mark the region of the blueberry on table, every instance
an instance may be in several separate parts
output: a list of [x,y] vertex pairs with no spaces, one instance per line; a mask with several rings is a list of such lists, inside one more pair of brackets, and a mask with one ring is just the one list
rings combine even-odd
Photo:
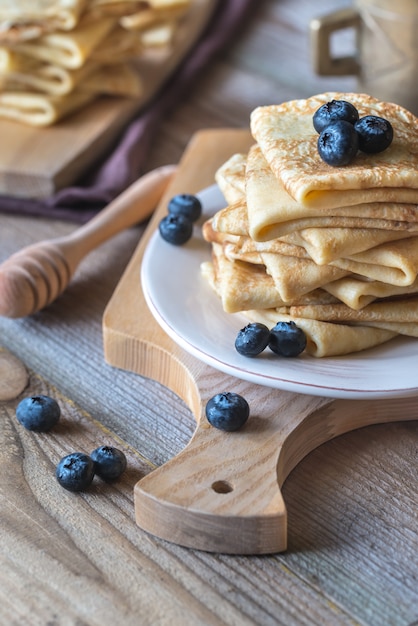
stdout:
[[162,238],[169,243],[175,245],[182,245],[188,241],[191,237],[193,232],[193,222],[188,218],[181,214],[177,215],[169,213],[159,222],[159,231]]
[[313,115],[313,124],[316,131],[320,133],[331,123],[340,120],[346,121],[353,124],[359,119],[359,115],[357,109],[349,102],[342,100],[333,100],[318,108]]
[[328,125],[321,133],[318,138],[317,146],[319,155],[323,161],[332,166],[343,166],[349,164],[355,156],[358,150],[358,146],[359,142],[358,135],[353,125],[346,121],[337,121]]
[[247,325],[238,332],[235,342],[235,347],[238,353],[250,357],[254,357],[260,354],[268,345],[270,337],[270,331],[268,327],[261,323],[255,322]]
[[93,450],[90,456],[94,463],[95,473],[101,478],[106,481],[116,480],[126,470],[127,462],[125,454],[120,450],[111,446],[104,445]]
[[271,329],[269,347],[274,353],[284,357],[295,357],[302,353],[306,346],[307,340],[304,331],[292,321],[288,322],[279,322]]
[[205,410],[208,421],[212,426],[218,429],[231,432],[240,429],[245,423],[249,416],[249,406],[247,401],[240,395],[232,392],[223,392],[212,397],[208,402]]
[[359,148],[362,152],[369,153],[377,153],[386,149],[391,143],[393,139],[393,128],[390,122],[387,120],[378,116],[368,115],[361,118],[354,124],[354,128],[358,134],[359,142]]
[[74,452],[61,459],[56,468],[56,477],[60,485],[67,490],[74,492],[81,491],[87,489],[92,482],[95,474],[95,466],[93,461],[90,456],[80,452]]
[[192,222],[196,222],[201,217],[202,211],[202,206],[200,200],[195,196],[191,194],[178,194],[169,201],[168,208],[168,213],[175,215],[183,215],[189,218]]
[[40,432],[46,432],[52,429],[59,420],[61,412],[58,404],[55,399],[45,395],[36,395],[22,399],[16,409],[16,416],[19,422],[28,430]]

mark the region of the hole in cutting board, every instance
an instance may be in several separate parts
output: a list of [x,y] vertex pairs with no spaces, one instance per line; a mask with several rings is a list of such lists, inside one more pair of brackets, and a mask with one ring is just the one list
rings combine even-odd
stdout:
[[233,491],[233,487],[228,481],[222,480],[218,480],[220,481],[215,481],[211,486],[213,490],[217,493],[224,494],[229,493]]

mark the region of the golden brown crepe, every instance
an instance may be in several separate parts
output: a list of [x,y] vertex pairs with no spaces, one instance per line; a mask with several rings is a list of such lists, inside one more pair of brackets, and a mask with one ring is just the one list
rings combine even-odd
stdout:
[[96,19],[104,15],[120,17],[134,13],[140,10],[146,10],[148,6],[148,2],[144,2],[144,0],[90,0],[87,7],[87,15],[95,18]]
[[399,241],[386,243],[371,249],[346,258],[333,261],[331,265],[368,278],[393,285],[408,286],[412,284],[417,279],[418,265],[418,239],[413,237]]
[[[363,210],[367,217],[352,217],[343,215],[352,208],[336,209],[334,215],[308,217],[294,220],[290,219],[285,222],[278,224],[265,236],[254,237],[254,241],[267,241],[277,238],[281,238],[296,231],[309,228],[349,228],[386,230],[403,232],[406,236],[410,234],[418,233],[418,222],[378,219],[371,220],[367,215],[371,205],[363,205],[359,207],[353,207],[355,212]],[[249,236],[249,229],[247,207],[244,199],[240,199],[218,211],[213,218],[213,227],[216,231],[240,235]],[[382,211],[389,208],[386,204]]]
[[[220,298],[225,311],[229,313],[240,312],[249,308],[267,308],[283,306],[288,303],[281,298],[271,277],[267,274],[263,265],[255,265],[242,261],[236,261],[229,259],[225,254],[222,246],[215,243],[212,248],[212,260],[202,263],[201,271]],[[307,294],[302,295],[294,302],[298,304],[324,304],[337,303],[338,301],[335,297],[323,290],[317,289],[311,291]],[[246,289],[242,289],[242,284],[246,284]]]
[[[319,266],[331,263],[345,258],[353,262],[372,263],[375,249],[383,243],[391,243],[403,239],[412,238],[411,232],[371,229],[347,228],[311,228],[293,232],[280,238],[259,242],[252,239],[247,235],[239,235],[215,229],[213,225],[215,218],[206,221],[203,227],[203,234],[205,239],[210,242],[214,241],[224,244],[228,244],[229,250],[234,250],[235,258],[240,258],[240,255],[257,254],[262,252],[275,253],[312,259]],[[392,250],[392,255],[399,255],[399,251]],[[389,246],[385,249],[388,257]],[[356,255],[363,251],[361,258]],[[398,265],[403,261],[398,260]],[[391,265],[395,264],[392,259]]]
[[[245,186],[248,220],[248,232],[255,241],[266,241],[303,228],[316,227],[365,228],[418,232],[418,211],[416,205],[391,202],[375,202],[372,197],[369,203],[350,206],[343,205],[344,193],[338,192],[342,203],[337,207],[328,209],[323,206],[312,207],[296,201],[288,194],[281,180],[277,178],[259,146],[254,145],[248,153],[245,177]],[[330,168],[340,170],[345,168]]]
[[357,277],[350,275],[327,284],[323,288],[328,292],[333,295],[341,302],[355,310],[359,310],[375,300],[380,299],[403,295],[414,294],[418,293],[418,279],[408,287],[390,285],[378,281],[366,280],[359,276]]
[[[144,86],[141,79],[141,66],[137,61],[148,52],[144,48],[159,48],[150,52],[157,62],[163,53],[168,58],[171,42],[182,17],[190,6],[191,0],[18,0],[7,0],[6,6],[0,5],[0,117],[36,126],[45,126],[53,124],[86,105],[96,96],[104,94],[135,98],[141,95]],[[134,20],[139,16],[148,15],[141,29],[129,28],[122,22],[125,18]]]
[[36,38],[47,32],[54,30],[72,30],[77,24],[81,15],[87,4],[87,0],[7,0],[0,3],[0,41],[14,44],[20,41]]
[[191,0],[186,0],[185,2],[177,4],[173,1],[173,6],[169,5],[166,7],[156,8],[144,6],[142,9],[134,13],[123,16],[120,20],[120,25],[129,30],[139,31],[148,29],[162,23],[167,22],[175,21],[185,13],[189,6]]
[[[328,208],[373,202],[395,202],[418,203],[418,127],[416,119],[410,112],[395,104],[382,102],[365,94],[350,93],[344,94],[334,92],[321,94],[304,100],[295,100],[276,105],[259,107],[252,112],[250,123],[252,134],[275,175],[292,198],[304,206]],[[394,139],[388,149],[376,154],[359,153],[349,166],[335,168],[322,161],[317,150],[317,134],[312,125],[313,114],[320,106],[334,99],[342,99],[351,102],[358,110],[360,117],[372,114],[388,119],[394,128]]]
[[290,302],[311,291],[321,287],[348,274],[349,271],[329,265],[321,266],[316,265],[312,260],[293,256],[287,256],[279,254],[261,253],[262,258],[268,274],[272,277],[276,287],[283,301]]
[[[266,274],[265,267],[261,265],[253,265],[240,261],[232,262],[223,255],[222,246],[214,243],[212,249],[212,265],[204,266],[202,270],[211,283],[221,299],[223,309],[230,314],[249,308],[267,308],[280,306],[285,303],[280,296],[271,277]],[[242,289],[244,283],[246,288]]]
[[245,202],[245,180],[247,155],[240,153],[236,153],[229,158],[224,164],[219,167],[215,173],[215,179],[228,204],[233,204],[241,201]]
[[27,91],[34,91],[38,93],[43,93],[47,95],[63,95],[68,93],[75,89],[77,85],[98,68],[96,63],[88,61],[79,70],[69,70],[65,68],[36,60],[14,52],[10,52],[7,56],[7,63],[2,49],[0,49],[0,88],[2,92]]
[[[256,109],[251,116],[251,130],[256,141],[247,154],[235,154],[217,170],[216,180],[228,204],[203,224],[203,237],[213,245],[213,261],[207,264],[206,275],[211,275],[210,283],[220,298],[225,311],[241,312],[249,321],[260,321],[271,327],[279,321],[293,321],[305,331],[308,340],[307,353],[318,357],[344,355],[379,345],[399,335],[418,337],[418,151],[418,120],[399,107],[360,94],[324,94],[310,99]],[[388,118],[394,127],[395,139],[388,149],[377,155],[358,154],[350,165],[336,169],[320,161],[316,146],[317,135],[312,126],[312,114],[324,102],[338,98],[351,101],[359,110],[360,116],[372,113]],[[277,297],[285,304],[271,306]]]
[[71,97],[61,96],[47,96],[35,93],[15,92],[0,93],[0,117],[35,126],[45,126],[53,124],[67,115],[76,111],[83,107],[95,97],[94,93],[79,91],[76,90],[71,93]]
[[356,255],[361,252],[367,253],[370,249],[373,249],[382,244],[412,237],[412,233],[404,231],[395,231],[379,229],[345,228],[330,228],[309,228],[296,231],[284,237],[284,241],[303,247],[314,262],[319,265],[323,265],[339,259]]
[[[345,324],[337,324],[310,319],[298,318],[297,325],[305,332],[307,339],[306,353],[315,357],[324,357],[341,356],[358,352],[383,344],[397,336],[397,332],[386,329],[371,327],[366,325],[352,326]],[[289,322],[295,321],[294,317],[272,310],[244,311],[244,316],[250,321],[255,321],[266,324],[270,329],[279,321]]]
[[70,32],[60,32],[58,31],[44,35],[34,41],[20,44],[15,48],[18,53],[23,54],[31,58],[40,60],[70,69],[76,69],[81,67],[87,60],[90,56],[92,52],[114,28],[116,23],[113,18],[108,18],[93,22],[89,22],[85,24],[80,24]]

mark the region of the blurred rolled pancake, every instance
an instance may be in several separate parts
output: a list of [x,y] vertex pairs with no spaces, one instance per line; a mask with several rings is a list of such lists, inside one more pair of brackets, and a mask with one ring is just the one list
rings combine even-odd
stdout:
[[[170,53],[172,42],[181,18],[187,11],[192,0],[142,1],[92,0],[78,1],[35,0],[31,2],[16,1],[16,8],[0,7],[0,117],[38,126],[54,124],[70,113],[82,108],[100,94],[134,98],[143,93],[143,84],[138,60],[153,46]],[[123,19],[148,14],[142,28],[125,28]]]

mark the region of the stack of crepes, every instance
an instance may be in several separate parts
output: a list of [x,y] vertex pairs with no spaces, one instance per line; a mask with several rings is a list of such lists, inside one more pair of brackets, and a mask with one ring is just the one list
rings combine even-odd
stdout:
[[100,94],[139,97],[142,91],[141,76],[133,62],[151,47],[169,47],[179,21],[188,9],[192,0],[9,0],[0,3],[0,118],[10,119],[36,126],[50,125],[87,104]]
[[[228,204],[203,225],[204,238],[212,244],[212,260],[202,264],[202,272],[220,298],[226,313],[241,312],[247,320],[265,323],[270,328],[279,321],[294,321],[307,335],[307,353],[319,357],[349,354],[373,347],[400,335],[418,338],[418,120],[409,112],[397,105],[381,102],[367,95],[350,93],[325,93],[314,97],[255,109],[251,116],[251,132],[255,142],[247,154],[235,154],[217,171],[216,180]],[[389,119],[394,129],[394,142],[384,151],[377,154],[358,153],[354,160],[346,167],[333,167],[323,162],[317,151],[317,134],[313,128],[312,117],[318,107],[334,99],[347,100],[357,107],[360,117],[371,114]]]

